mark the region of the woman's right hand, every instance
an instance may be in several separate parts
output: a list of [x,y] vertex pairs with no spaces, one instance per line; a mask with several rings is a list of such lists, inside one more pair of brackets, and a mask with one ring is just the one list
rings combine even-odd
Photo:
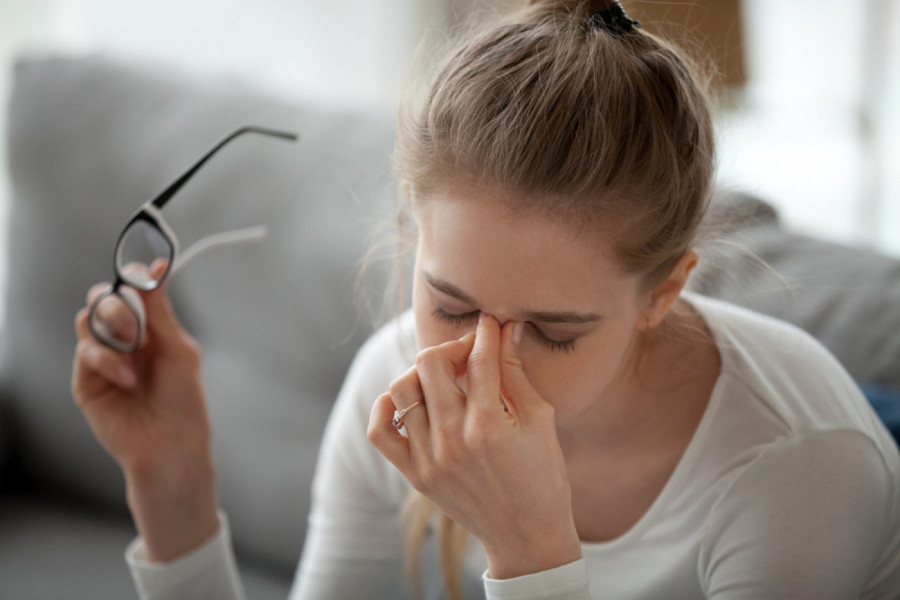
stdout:
[[[210,445],[210,426],[201,379],[199,350],[195,341],[179,324],[167,299],[164,288],[140,294],[146,310],[147,332],[141,347],[133,354],[124,354],[104,345],[93,336],[88,325],[88,307],[81,309],[74,320],[78,341],[75,353],[71,386],[74,398],[99,442],[122,468],[126,480],[128,502],[140,535],[144,538],[148,560],[159,562],[168,561],[197,546],[214,533],[218,526],[215,478]],[[98,284],[88,292],[87,306],[110,285]]]

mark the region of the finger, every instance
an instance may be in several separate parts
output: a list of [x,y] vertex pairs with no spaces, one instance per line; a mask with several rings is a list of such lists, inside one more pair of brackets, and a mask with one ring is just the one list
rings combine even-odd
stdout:
[[412,451],[424,450],[428,445],[427,436],[429,423],[428,410],[425,406],[413,406],[420,402],[424,403],[425,398],[419,378],[418,370],[414,366],[392,382],[389,389],[389,395],[396,411],[401,411],[407,408],[411,408],[402,418],[402,422],[412,440]]
[[497,320],[491,315],[482,315],[476,330],[476,336],[472,350],[468,357],[467,368],[468,401],[467,406],[474,410],[485,410],[496,411],[500,403],[500,361],[499,357],[500,337],[500,326]]
[[88,324],[89,314],[89,307],[83,307],[76,315],[74,323],[75,327],[76,335],[79,340],[84,339],[89,339],[92,335]]
[[527,411],[532,403],[541,398],[531,385],[523,368],[518,347],[525,323],[509,321],[505,324],[501,331],[500,352],[501,393],[511,415],[515,417],[522,411]]
[[443,427],[451,427],[463,418],[465,395],[457,383],[458,378],[466,372],[468,357],[474,344],[475,335],[472,333],[460,339],[422,350],[416,357],[416,369],[428,406],[429,420],[433,427],[438,424]]
[[91,375],[97,376],[111,384],[124,390],[130,390],[136,385],[136,376],[133,368],[128,358],[122,354],[107,347],[92,339],[83,339],[77,344],[75,356],[75,366],[73,370],[73,387],[78,389],[87,377]]
[[97,297],[106,292],[111,288],[111,284],[108,282],[102,282],[94,285],[90,287],[86,295],[86,305],[91,305],[95,301]]
[[[161,343],[161,345],[168,348],[175,347],[184,341],[184,332],[177,318],[166,293],[167,286],[165,283],[158,288],[149,292],[142,292],[141,295],[146,313],[146,325],[149,336]],[[165,270],[166,261],[156,261],[151,268],[152,277],[160,277]]]
[[367,431],[367,438],[377,450],[402,473],[407,474],[411,463],[409,440],[398,432],[391,422],[396,408],[390,393],[384,393],[376,399],[371,410]]

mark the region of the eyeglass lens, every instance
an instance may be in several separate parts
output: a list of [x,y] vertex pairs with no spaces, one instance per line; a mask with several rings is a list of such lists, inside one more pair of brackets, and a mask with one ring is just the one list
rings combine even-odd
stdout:
[[93,308],[90,320],[91,330],[102,340],[117,349],[125,351],[133,351],[140,344],[143,326],[142,321],[143,306],[135,291],[121,286],[117,291],[109,293],[98,300]]
[[166,261],[171,264],[173,258],[174,250],[171,242],[157,227],[143,220],[138,220],[133,222],[123,234],[120,240],[116,255],[116,267],[120,276],[127,285],[143,290],[151,290],[157,288],[166,272],[158,273],[156,277],[151,275],[151,266],[158,261]]

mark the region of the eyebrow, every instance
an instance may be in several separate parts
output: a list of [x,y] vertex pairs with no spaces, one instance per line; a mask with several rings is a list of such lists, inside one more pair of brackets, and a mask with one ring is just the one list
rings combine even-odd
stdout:
[[[592,323],[602,319],[602,315],[591,313],[580,313],[572,311],[532,311],[524,314],[524,320],[545,323]],[[470,295],[448,281],[435,277],[427,273],[423,273],[428,285],[445,294],[474,307],[480,306],[478,302]]]

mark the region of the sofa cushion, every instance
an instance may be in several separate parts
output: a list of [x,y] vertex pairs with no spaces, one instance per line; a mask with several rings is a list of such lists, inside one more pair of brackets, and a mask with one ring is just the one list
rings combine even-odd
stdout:
[[260,244],[217,249],[199,258],[172,279],[170,289],[179,316],[204,347],[204,369],[223,506],[231,517],[238,551],[251,551],[291,569],[303,543],[310,481],[321,430],[354,351],[371,330],[353,303],[354,276],[372,224],[390,215],[393,197],[389,161],[393,135],[392,116],[378,111],[343,110],[272,98],[233,82],[179,71],[170,65],[126,64],[103,56],[22,58],[16,65],[9,108],[9,151],[12,194],[9,278],[3,364],[19,444],[16,449],[31,477],[84,498],[121,507],[125,492],[117,467],[101,450],[72,401],[69,386],[74,339],[73,320],[91,283],[111,279],[114,241],[131,212],[173,180],[216,141],[240,125],[251,124],[297,131],[302,137],[298,144],[251,134],[235,140],[204,167],[163,210],[184,247],[208,233],[259,224],[269,227],[269,237]]

